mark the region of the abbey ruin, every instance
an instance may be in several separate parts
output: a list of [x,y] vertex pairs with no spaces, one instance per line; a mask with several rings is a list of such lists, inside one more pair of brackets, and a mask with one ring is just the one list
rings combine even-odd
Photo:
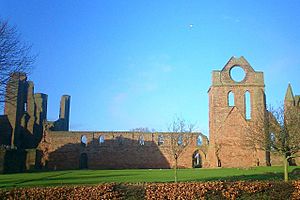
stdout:
[[[146,133],[142,132],[113,132],[101,131],[97,132],[69,131],[70,96],[64,94],[61,98],[59,120],[51,122],[47,120],[47,94],[34,93],[34,82],[28,81],[25,73],[13,73],[7,86],[4,114],[0,116],[0,172],[25,171],[35,168],[55,170],[88,168],[93,169],[155,168],[170,168],[174,166],[174,158],[170,152],[171,144],[170,138],[175,135],[179,137],[181,133],[161,132]],[[237,58],[232,57],[221,70],[212,71],[212,82],[208,91],[209,101],[209,139],[201,133],[189,133],[191,141],[178,159],[178,166],[184,168],[201,167],[205,168],[214,167],[244,167],[274,165],[280,164],[278,158],[271,153],[248,146],[244,134],[252,124],[256,122],[260,113],[266,111],[265,85],[263,72],[258,72],[254,70],[244,57]],[[286,94],[284,104],[296,109],[300,109],[300,96],[294,95],[289,84]],[[235,80],[231,75],[231,71],[235,68],[241,68],[245,74],[242,80]],[[300,165],[300,160],[296,160],[296,164]]]

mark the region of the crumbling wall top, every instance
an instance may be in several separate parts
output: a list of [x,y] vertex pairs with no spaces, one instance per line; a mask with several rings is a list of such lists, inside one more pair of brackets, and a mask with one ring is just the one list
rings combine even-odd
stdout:
[[22,81],[26,81],[27,80],[27,76],[25,72],[14,72],[10,74],[10,78],[13,79],[21,80]]

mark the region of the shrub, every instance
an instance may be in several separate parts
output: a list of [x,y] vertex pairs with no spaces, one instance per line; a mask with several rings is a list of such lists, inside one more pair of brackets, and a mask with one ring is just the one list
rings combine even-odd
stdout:
[[78,200],[83,199],[122,199],[123,195],[119,192],[115,190],[115,184],[101,184],[103,185],[91,186],[84,186],[66,187],[60,186],[62,187],[56,187],[34,188],[30,188],[16,189],[4,191],[0,191],[0,199],[43,199],[47,200],[70,199]]
[[170,183],[125,184],[117,184],[113,183],[88,186],[73,186],[47,187],[21,188],[9,190],[0,190],[0,199],[44,199],[48,200],[71,199],[77,200],[82,199],[128,199],[132,200],[145,199],[182,199],[186,200],[199,199],[234,199],[300,199],[300,180],[288,183],[282,182],[262,182],[257,181],[253,182],[238,181],[232,182],[221,181],[205,182],[192,182]]

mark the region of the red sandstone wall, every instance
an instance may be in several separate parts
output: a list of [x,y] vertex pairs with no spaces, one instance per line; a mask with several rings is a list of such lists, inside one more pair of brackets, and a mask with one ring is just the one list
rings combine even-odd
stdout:
[[[258,113],[265,110],[264,93],[264,85],[263,74],[260,72],[255,72],[249,64],[244,58],[234,58],[233,56],[221,71],[213,71],[212,76],[212,84],[209,90],[209,117],[210,141],[208,158],[210,167],[218,167],[218,160],[221,161],[221,167],[246,167],[260,165],[266,165],[266,161],[265,152],[257,151],[245,143],[245,135],[247,127],[250,123],[256,120]],[[246,75],[243,81],[239,82],[233,81],[230,76],[230,70],[235,66],[241,66],[244,70]],[[247,90],[251,96],[251,120],[245,120],[245,93]],[[228,106],[228,94],[231,90],[234,95],[234,106]]]
[[[87,156],[88,160],[87,164],[89,169],[110,169],[133,168],[171,168],[174,164],[174,160],[170,146],[169,133],[144,133],[122,132],[61,132],[47,132],[44,139],[40,144],[39,149],[44,152],[43,163],[50,169],[78,169],[80,166],[80,157],[84,152]],[[184,168],[191,168],[193,153],[198,149],[202,149],[201,154],[203,161],[203,165],[207,166],[204,153],[207,147],[207,138],[203,135],[203,146],[197,146],[196,139],[199,134],[194,133],[192,137],[191,143],[187,146],[178,160],[178,166]],[[164,135],[164,144],[158,146],[158,135]],[[87,137],[87,145],[85,146],[81,144],[81,138],[83,134]],[[139,138],[141,134],[144,136],[145,145],[139,145]],[[102,134],[105,138],[105,142],[100,144],[98,139]],[[122,134],[122,142],[118,139]]]

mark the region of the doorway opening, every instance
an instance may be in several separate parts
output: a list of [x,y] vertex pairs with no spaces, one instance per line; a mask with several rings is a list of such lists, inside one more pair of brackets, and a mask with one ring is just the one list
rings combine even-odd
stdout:
[[192,164],[193,168],[202,168],[202,160],[199,150],[197,150],[193,153],[192,160]]
[[88,167],[88,157],[86,153],[82,153],[80,156],[80,169],[87,169]]

